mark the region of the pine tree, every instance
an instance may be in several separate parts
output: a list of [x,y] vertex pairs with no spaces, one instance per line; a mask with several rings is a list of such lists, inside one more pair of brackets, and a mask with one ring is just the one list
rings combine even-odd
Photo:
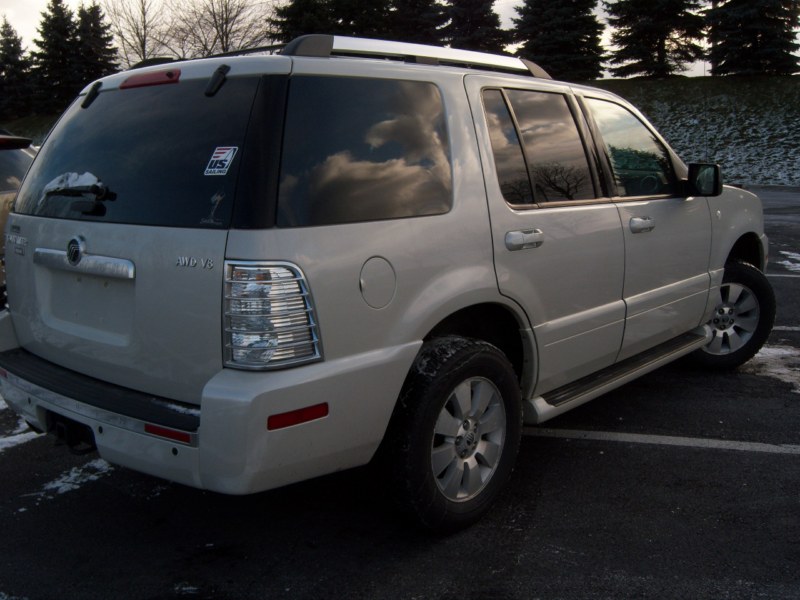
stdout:
[[117,71],[119,66],[117,49],[114,47],[111,27],[106,21],[102,10],[96,3],[88,7],[82,5],[78,11],[77,37],[79,45],[79,69],[82,82],[86,83]]
[[609,22],[614,29],[611,40],[617,50],[612,53],[610,62],[616,66],[610,69],[613,75],[622,76],[642,75],[650,77],[664,77],[684,71],[686,64],[703,57],[703,49],[698,42],[703,39],[705,23],[703,17],[697,14],[701,7],[701,0],[617,0],[613,2],[604,0],[603,5],[610,15]]
[[65,109],[82,87],[80,76],[80,69],[76,68],[78,61],[78,43],[76,33],[76,25],[73,14],[64,4],[62,0],[50,0],[46,11],[42,13],[42,21],[38,30],[40,38],[33,40],[39,50],[32,53],[33,57],[33,71],[36,90],[34,101],[38,109],[44,112],[59,112]]
[[389,20],[388,30],[386,31],[385,38],[405,42],[436,45],[442,45],[444,41],[443,29],[447,21],[447,16],[442,5],[435,0],[393,0]]
[[30,112],[29,97],[31,91],[30,86],[30,60],[25,56],[22,45],[22,39],[4,17],[3,23],[0,27],[0,119],[10,119],[26,115]]
[[729,0],[708,11],[710,49],[709,54],[713,75],[755,75],[766,74],[789,75],[800,71],[800,60],[795,54],[800,47],[796,40],[795,34],[800,24],[800,0]]
[[277,41],[286,43],[302,35],[319,33],[330,34],[335,32],[338,26],[335,16],[331,0],[291,0],[288,4],[276,8],[276,17],[269,20],[269,24],[274,30],[274,36]]
[[382,38],[385,34],[390,11],[390,0],[332,0],[331,8],[336,22],[336,28],[330,33],[370,38]]
[[447,0],[448,5],[447,11],[450,21],[443,31],[444,36],[448,44],[455,48],[496,53],[503,52],[506,45],[511,41],[509,33],[501,29],[500,16],[493,10],[494,0]]
[[523,44],[517,54],[539,64],[554,78],[579,81],[597,79],[602,75],[602,65],[605,58],[600,41],[604,26],[597,20],[594,11],[598,0],[526,0],[523,5],[516,9],[519,17],[514,19],[515,26],[514,39]]

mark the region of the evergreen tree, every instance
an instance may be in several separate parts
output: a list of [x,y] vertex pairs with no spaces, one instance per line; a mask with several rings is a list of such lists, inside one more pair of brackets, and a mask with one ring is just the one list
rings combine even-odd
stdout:
[[600,43],[603,27],[593,12],[598,0],[526,0],[517,10],[519,17],[514,19],[515,26],[514,37],[516,42],[523,43],[517,54],[537,63],[556,79],[581,80],[598,79],[602,73],[602,65],[605,57]]
[[800,0],[728,0],[711,9],[708,14],[710,50],[709,55],[713,75],[747,75],[768,74],[789,75],[800,71],[800,60],[795,54],[800,48],[795,36],[800,23]]
[[442,45],[444,41],[443,29],[447,21],[447,16],[443,7],[435,0],[393,0],[389,20],[388,29],[383,37],[404,42],[437,45]]
[[102,9],[95,3],[88,7],[82,5],[78,11],[77,37],[79,46],[78,66],[82,83],[86,83],[115,72],[118,70],[117,49],[114,47],[110,24],[106,23]]
[[603,5],[610,15],[609,22],[614,29],[611,40],[617,50],[612,54],[610,62],[616,66],[610,69],[613,75],[622,76],[642,75],[650,77],[665,77],[683,71],[687,63],[703,57],[703,49],[698,42],[703,39],[705,23],[703,17],[698,14],[701,4],[700,0],[619,0],[613,1],[604,0]]
[[269,24],[274,30],[274,36],[277,41],[287,43],[302,35],[319,33],[330,34],[335,32],[338,26],[333,7],[332,0],[291,0],[285,5],[275,9],[276,18],[269,20]]
[[449,24],[444,28],[443,33],[448,44],[455,48],[496,53],[503,52],[505,47],[511,40],[508,32],[501,29],[500,16],[493,10],[494,0],[448,0],[447,14],[450,20]]
[[73,14],[64,4],[62,0],[50,0],[46,12],[42,12],[42,21],[38,30],[40,38],[33,41],[39,50],[33,52],[33,71],[36,90],[34,101],[38,109],[44,112],[58,112],[63,110],[83,87],[80,77],[80,69],[76,68],[78,61],[78,43],[76,33],[76,25]]
[[371,38],[381,38],[385,36],[390,10],[390,0],[332,0],[331,6],[336,23],[335,30],[330,33]]
[[30,112],[30,60],[25,56],[22,45],[22,39],[4,17],[3,23],[0,27],[0,119],[10,119],[26,115]]

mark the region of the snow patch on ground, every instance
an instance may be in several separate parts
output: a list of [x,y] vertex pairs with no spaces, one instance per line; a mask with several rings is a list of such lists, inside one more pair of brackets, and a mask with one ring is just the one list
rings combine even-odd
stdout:
[[[16,430],[9,436],[0,437],[0,454],[5,450],[32,440],[39,437],[39,434],[29,429],[26,423],[22,419]],[[1,596],[0,600],[3,600]]]
[[174,591],[177,595],[182,596],[194,596],[200,593],[200,587],[193,586],[185,582],[181,582],[174,586]]
[[800,394],[800,349],[784,346],[764,346],[758,354],[740,368],[742,372],[774,378],[792,385],[794,393]]
[[[0,435],[0,454],[5,450],[27,442],[37,438],[40,434],[31,431],[24,419],[20,419],[16,429],[9,435]],[[0,396],[0,411],[8,410],[9,408],[6,402]],[[4,600],[1,595],[0,600]]]
[[27,598],[16,596],[11,596],[6,594],[2,592],[0,592],[0,600],[28,600]]
[[80,467],[76,467],[65,473],[56,479],[44,485],[41,492],[38,492],[32,495],[47,499],[51,499],[55,497],[78,489],[88,482],[96,481],[113,471],[113,467],[108,463],[102,459],[98,458]]
[[794,272],[800,272],[800,253],[785,251],[780,251],[780,254],[786,257],[787,260],[777,261],[776,264],[784,266],[788,270]]

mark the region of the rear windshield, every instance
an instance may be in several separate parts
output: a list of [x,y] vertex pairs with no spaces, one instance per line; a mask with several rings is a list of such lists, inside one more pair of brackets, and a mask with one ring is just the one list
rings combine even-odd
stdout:
[[179,227],[226,228],[230,225],[236,181],[249,115],[258,84],[258,78],[230,78],[211,98],[204,95],[208,80],[190,80],[177,83],[102,92],[85,110],[78,99],[62,118],[39,153],[18,195],[15,211],[24,214],[79,220]]

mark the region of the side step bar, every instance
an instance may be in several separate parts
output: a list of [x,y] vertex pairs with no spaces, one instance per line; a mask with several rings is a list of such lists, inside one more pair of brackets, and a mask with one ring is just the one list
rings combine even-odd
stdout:
[[524,422],[529,425],[540,424],[639,377],[669,363],[706,345],[711,340],[711,331],[706,325],[653,348],[645,352],[540,396],[528,399],[524,403]]

